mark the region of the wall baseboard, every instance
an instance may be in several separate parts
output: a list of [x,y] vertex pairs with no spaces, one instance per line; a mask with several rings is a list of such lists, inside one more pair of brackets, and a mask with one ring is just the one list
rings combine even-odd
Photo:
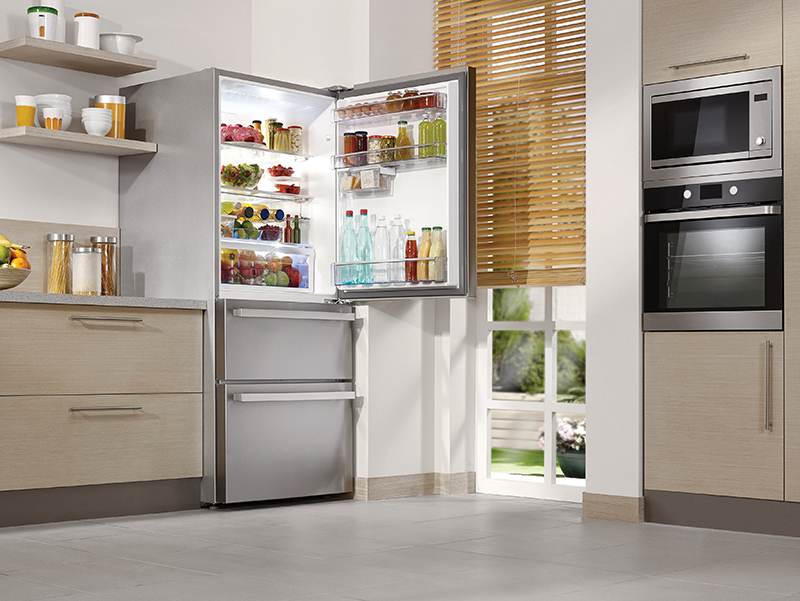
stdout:
[[355,477],[355,500],[377,500],[432,495],[444,495],[467,494],[475,492],[475,472],[466,472],[453,474],[433,473],[417,474],[371,478]]
[[597,494],[583,492],[583,517],[588,518],[639,523],[644,521],[644,498]]

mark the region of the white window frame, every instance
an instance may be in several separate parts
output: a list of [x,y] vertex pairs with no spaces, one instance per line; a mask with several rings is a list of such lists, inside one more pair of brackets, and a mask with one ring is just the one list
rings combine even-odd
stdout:
[[[476,361],[476,486],[476,491],[482,493],[581,502],[586,480],[556,477],[555,429],[557,414],[586,415],[586,404],[557,403],[557,332],[561,330],[586,330],[586,322],[555,321],[553,313],[553,287],[545,287],[545,313],[543,321],[524,321],[492,322],[491,290],[479,289],[477,294],[478,310],[478,329]],[[492,399],[492,332],[501,330],[544,332],[544,367],[545,371],[544,402]],[[491,469],[491,410],[528,411],[544,413],[545,431],[544,477],[492,474]]]

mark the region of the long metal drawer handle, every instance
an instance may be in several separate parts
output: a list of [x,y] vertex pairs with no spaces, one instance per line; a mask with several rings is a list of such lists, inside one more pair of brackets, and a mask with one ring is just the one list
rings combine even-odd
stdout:
[[771,430],[770,407],[770,399],[771,393],[770,389],[771,371],[771,349],[772,345],[771,341],[767,341],[766,344],[766,415],[765,428],[767,431]]
[[302,311],[280,310],[258,309],[233,309],[231,314],[235,317],[248,318],[267,318],[290,319],[322,320],[337,321],[354,321],[355,317],[354,313],[342,313],[323,311]]
[[722,62],[738,60],[745,60],[750,58],[748,54],[744,54],[734,55],[709,59],[694,61],[672,65],[669,66],[670,69],[678,69],[686,67],[697,66]]
[[355,399],[355,391],[331,391],[329,392],[298,392],[292,393],[288,392],[262,393],[237,393],[232,395],[232,400],[239,402],[271,402],[294,401],[335,400],[350,400]]
[[781,206],[770,205],[769,206],[733,207],[714,209],[700,209],[662,213],[648,214],[644,216],[644,223],[650,223],[673,221],[684,221],[731,217],[777,215],[782,213]]
[[73,412],[96,411],[105,411],[128,410],[142,410],[144,406],[135,406],[132,405],[128,406],[103,406],[81,407],[71,407],[69,411]]
[[74,315],[69,318],[72,320],[76,320],[80,321],[84,320],[105,321],[112,321],[135,322],[142,322],[144,318],[130,317],[118,317],[90,316],[78,316]]

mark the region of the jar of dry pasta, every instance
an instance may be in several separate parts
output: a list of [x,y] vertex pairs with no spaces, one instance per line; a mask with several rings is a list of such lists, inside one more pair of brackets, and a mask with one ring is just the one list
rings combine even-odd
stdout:
[[106,296],[115,296],[117,287],[116,249],[117,243],[116,237],[110,236],[95,236],[90,239],[92,247],[101,250],[101,295]]
[[47,289],[47,293],[67,294],[71,292],[70,284],[71,282],[71,257],[74,238],[72,234],[54,234],[47,235],[47,262],[48,268]]

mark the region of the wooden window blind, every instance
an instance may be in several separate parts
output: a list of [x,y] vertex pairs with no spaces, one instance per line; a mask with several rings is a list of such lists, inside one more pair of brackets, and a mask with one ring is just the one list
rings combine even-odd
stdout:
[[436,0],[435,25],[435,53],[437,69],[469,65],[476,67],[477,205],[478,286],[487,287],[585,284],[585,0]]

